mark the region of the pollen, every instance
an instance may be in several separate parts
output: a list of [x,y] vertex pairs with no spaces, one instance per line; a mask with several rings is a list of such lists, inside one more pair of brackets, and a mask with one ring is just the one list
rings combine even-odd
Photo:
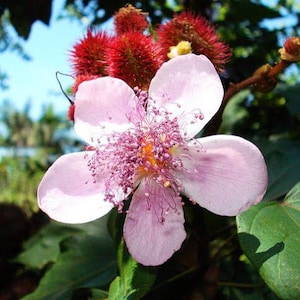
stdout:
[[170,186],[171,184],[172,183],[168,180],[166,180],[165,182],[164,180],[163,186],[166,188]]
[[187,54],[192,53],[192,49],[191,44],[189,41],[181,41],[175,46],[171,46],[170,49],[169,53],[167,55],[170,59],[174,58],[180,55],[184,55]]
[[[162,146],[162,144],[154,145],[154,139],[152,143],[150,142],[142,143],[139,153],[140,161],[140,165],[138,169],[139,173],[143,175],[159,175],[163,169],[164,170],[165,170],[169,168],[169,162],[168,158],[172,156],[171,155],[169,149]],[[161,142],[163,141],[162,139]]]
[[153,167],[157,166],[158,162],[155,158],[154,156],[153,149],[153,145],[150,143],[148,143],[141,147],[141,150],[139,154],[142,159],[144,160],[145,164],[149,163],[151,167]]

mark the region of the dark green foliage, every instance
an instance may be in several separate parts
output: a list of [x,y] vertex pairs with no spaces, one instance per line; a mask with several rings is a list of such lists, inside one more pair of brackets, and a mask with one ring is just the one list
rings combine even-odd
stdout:
[[48,25],[50,18],[51,14],[51,10],[52,0],[35,0],[25,1],[19,0],[15,1],[5,0],[0,0],[0,15],[2,15],[6,9],[9,11],[10,16],[10,20],[12,24],[20,36],[25,37],[23,38],[28,38],[30,31],[30,29],[33,23],[38,20],[43,22]]

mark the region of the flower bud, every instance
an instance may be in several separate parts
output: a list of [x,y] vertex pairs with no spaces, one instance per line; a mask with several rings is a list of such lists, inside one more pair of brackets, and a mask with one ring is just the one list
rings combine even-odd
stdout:
[[300,37],[290,37],[285,41],[284,46],[283,48],[279,49],[280,56],[282,60],[293,62],[300,61]]

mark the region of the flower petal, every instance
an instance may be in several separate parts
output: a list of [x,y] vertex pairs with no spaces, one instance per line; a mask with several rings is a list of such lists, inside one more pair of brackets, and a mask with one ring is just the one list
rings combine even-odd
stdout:
[[137,108],[138,102],[134,92],[125,82],[119,79],[110,77],[103,77],[81,83],[75,97],[75,130],[79,136],[83,138],[87,143],[92,144],[98,139],[115,132],[121,132],[132,126],[131,122],[137,121]]
[[251,205],[256,204],[261,201],[266,191],[268,179],[266,165],[263,156],[256,146],[250,142],[240,137],[223,135],[217,135],[198,139],[189,143],[189,151],[181,154],[181,158],[185,169],[187,170],[177,176],[181,178],[185,194],[201,206],[219,215],[234,216],[248,209]]
[[163,64],[152,80],[149,89],[149,97],[155,101],[156,108],[162,106],[179,118],[180,125],[187,139],[194,137],[205,125],[212,118],[219,108],[221,104],[224,92],[222,84],[218,75],[212,63],[204,55],[187,54],[175,58]]
[[96,219],[106,214],[113,207],[112,203],[104,201],[104,180],[98,180],[94,182],[90,171],[88,167],[88,161],[86,158],[87,152],[80,152],[61,156],[48,170],[44,176],[38,188],[38,203],[40,208],[53,219],[60,222],[69,223],[85,223]]
[[159,265],[163,263],[171,257],[175,251],[179,249],[186,236],[184,228],[184,219],[181,198],[175,195],[172,189],[159,186],[156,182],[149,180],[147,181],[142,181],[133,196],[126,218],[124,226],[124,237],[129,251],[135,260],[144,265],[151,266]]

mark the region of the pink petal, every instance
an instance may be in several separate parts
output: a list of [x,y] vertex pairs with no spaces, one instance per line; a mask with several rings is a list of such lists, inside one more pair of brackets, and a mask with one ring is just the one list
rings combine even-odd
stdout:
[[104,137],[102,136],[116,132],[121,132],[133,125],[129,123],[137,120],[137,99],[133,90],[123,81],[119,79],[110,77],[103,77],[81,83],[75,97],[75,129],[78,135],[84,139],[87,143],[92,144],[98,139]]
[[177,176],[181,178],[185,194],[201,206],[219,215],[234,216],[246,210],[252,205],[261,201],[265,193],[267,186],[268,178],[266,166],[264,159],[261,153],[255,145],[244,139],[239,137],[223,135],[217,135],[198,139],[189,143],[189,151],[181,154],[181,158],[184,166],[187,170]]
[[[172,111],[174,115],[179,117],[179,121],[187,140],[196,135],[214,115],[220,107],[224,93],[222,84],[218,75],[212,63],[204,55],[187,54],[175,58],[163,64],[152,80],[149,89],[150,98],[154,100],[157,107],[161,106],[165,107],[167,111]],[[195,119],[195,114],[202,114],[204,118]]]
[[91,173],[87,165],[86,152],[80,152],[61,156],[48,170],[44,176],[38,188],[38,203],[40,208],[53,219],[60,222],[69,223],[85,223],[96,219],[104,215],[112,209],[113,205],[109,202],[103,201],[104,181],[101,179],[94,183]]
[[[142,181],[140,185],[134,194],[126,218],[124,226],[124,237],[129,251],[135,260],[143,265],[152,266],[160,265],[170,258],[180,247],[186,236],[184,228],[184,216],[180,197],[176,196],[173,190],[169,188],[164,188],[160,186],[155,182],[149,180],[148,182]],[[146,196],[149,192],[149,197]]]

